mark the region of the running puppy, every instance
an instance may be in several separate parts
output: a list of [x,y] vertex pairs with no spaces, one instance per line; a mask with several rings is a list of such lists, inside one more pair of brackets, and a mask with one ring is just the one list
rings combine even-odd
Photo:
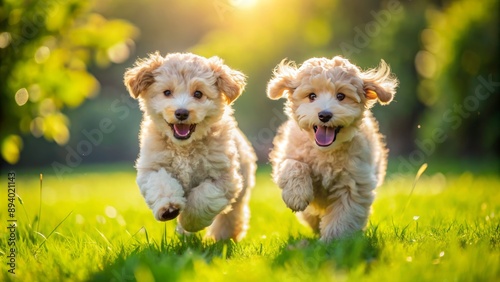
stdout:
[[163,57],[156,53],[137,61],[133,68],[127,70],[124,76],[124,82],[132,97],[139,99],[140,107],[143,112],[143,117],[140,133],[140,153],[136,163],[137,173],[137,182],[142,194],[157,220],[162,221],[172,220],[179,216],[177,230],[181,232],[197,232],[210,225],[207,235],[217,240],[231,238],[237,241],[244,237],[248,228],[249,216],[248,202],[255,179],[256,157],[252,147],[238,127],[233,115],[232,102],[241,95],[245,85],[245,76],[240,72],[230,69],[219,57],[206,58],[188,53],[174,53]]
[[377,123],[369,109],[378,101],[382,106],[392,101],[398,82],[391,74],[389,66],[382,60],[378,68],[364,72],[347,60],[337,56],[331,59],[323,58],[311,58],[298,67],[293,63],[282,61],[277,67],[267,87],[267,96],[272,99],[287,98],[285,110],[290,119],[280,127],[274,141],[274,148],[269,156],[273,167],[273,179],[282,190],[282,197],[286,205],[293,211],[319,234],[322,241],[328,241],[348,235],[365,227],[374,197],[374,189],[383,183],[387,162],[387,151],[385,147],[384,138],[379,132]]

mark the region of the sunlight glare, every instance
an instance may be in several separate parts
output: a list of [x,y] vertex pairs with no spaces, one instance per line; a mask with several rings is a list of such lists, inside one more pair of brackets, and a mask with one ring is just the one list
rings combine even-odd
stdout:
[[230,0],[231,5],[237,8],[250,8],[256,5],[257,0]]

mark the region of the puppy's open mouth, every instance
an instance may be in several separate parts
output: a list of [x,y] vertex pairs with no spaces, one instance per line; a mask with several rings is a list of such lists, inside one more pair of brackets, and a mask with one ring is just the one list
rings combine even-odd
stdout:
[[317,145],[321,147],[326,147],[331,145],[336,139],[337,134],[338,134],[342,127],[341,126],[335,127],[324,126],[320,125],[318,126],[314,125],[313,128],[315,135],[315,140]]
[[191,134],[195,131],[196,127],[196,124],[172,124],[168,123],[171,128],[173,132],[174,137],[179,140],[185,140],[190,138]]

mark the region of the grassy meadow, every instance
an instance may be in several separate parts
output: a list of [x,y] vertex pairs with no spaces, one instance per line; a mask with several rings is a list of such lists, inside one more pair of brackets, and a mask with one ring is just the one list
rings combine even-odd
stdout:
[[[16,258],[15,275],[8,273],[9,241],[2,239],[0,245],[2,272],[0,280],[35,281],[206,281],[473,281],[500,281],[500,176],[494,172],[480,174],[467,172],[441,173],[431,166],[422,174],[411,194],[415,175],[403,175],[389,174],[384,185],[379,188],[368,227],[364,233],[327,244],[319,243],[313,233],[299,222],[281,200],[280,191],[270,179],[268,167],[260,167],[251,202],[251,226],[246,238],[240,244],[229,241],[215,243],[201,238],[203,234],[186,237],[176,236],[174,222],[162,223],[155,221],[135,184],[135,172],[132,167],[91,167],[79,174],[74,173],[60,180],[48,172],[44,174],[40,208],[39,172],[16,171],[16,191],[20,198],[15,200],[17,225]],[[2,226],[8,224],[7,204],[2,204],[0,215]],[[9,229],[1,227],[0,238],[9,238]],[[7,203],[7,189],[2,189],[2,202]],[[3,183],[7,186],[7,172],[2,172]]]

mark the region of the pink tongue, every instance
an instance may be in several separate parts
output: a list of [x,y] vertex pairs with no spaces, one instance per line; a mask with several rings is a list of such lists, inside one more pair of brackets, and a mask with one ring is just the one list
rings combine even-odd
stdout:
[[333,143],[335,139],[335,135],[336,135],[334,127],[320,126],[318,126],[316,131],[315,134],[315,139],[317,144],[321,146],[328,146]]
[[187,136],[190,132],[190,125],[188,124],[174,124],[174,127],[173,125],[176,134],[179,136],[183,137]]

